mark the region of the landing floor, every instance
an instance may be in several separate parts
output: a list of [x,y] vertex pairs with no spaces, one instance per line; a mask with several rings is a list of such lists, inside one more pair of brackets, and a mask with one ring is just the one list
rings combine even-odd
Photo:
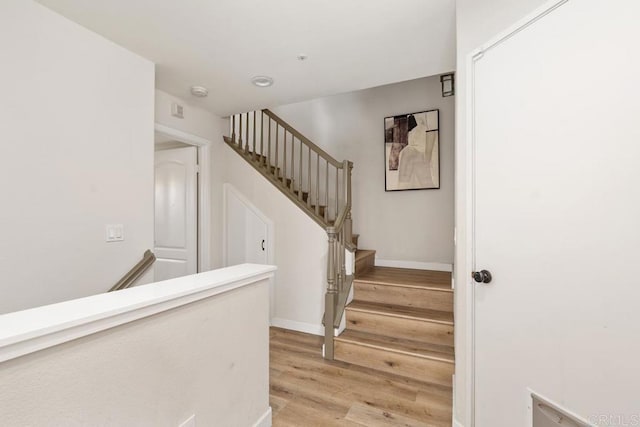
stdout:
[[273,427],[290,426],[302,427],[323,426],[403,426],[412,427],[416,426],[451,427],[452,393],[450,388],[411,380],[341,362],[327,362],[321,356],[322,337],[289,331],[277,328],[270,328],[270,401],[273,411]]

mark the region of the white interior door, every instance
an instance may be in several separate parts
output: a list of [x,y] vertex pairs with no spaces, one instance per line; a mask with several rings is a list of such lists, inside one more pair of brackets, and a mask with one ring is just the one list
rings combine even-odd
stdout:
[[640,353],[640,323],[638,319],[640,243],[640,65],[638,52],[640,1],[572,0],[486,51],[474,64],[475,204],[474,270],[489,269],[494,280],[487,284],[470,283],[475,293],[475,427],[514,427],[530,425],[529,389],[594,423],[601,417],[637,417],[640,404],[638,357]]
[[197,151],[196,146],[156,151],[155,156],[155,252],[157,259],[154,270],[156,281],[164,280],[197,273]]
[[262,218],[245,200],[234,191],[230,190],[225,192],[226,196],[226,252],[227,266],[245,263],[249,263],[268,264],[268,225],[266,220]]

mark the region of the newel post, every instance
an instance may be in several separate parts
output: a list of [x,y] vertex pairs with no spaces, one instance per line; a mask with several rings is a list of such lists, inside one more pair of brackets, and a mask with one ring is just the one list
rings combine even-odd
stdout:
[[334,227],[327,228],[328,238],[328,251],[327,290],[325,297],[325,314],[324,323],[325,328],[324,351],[324,357],[329,360],[334,360],[334,328],[335,308],[337,301],[337,291],[335,258],[336,234]]

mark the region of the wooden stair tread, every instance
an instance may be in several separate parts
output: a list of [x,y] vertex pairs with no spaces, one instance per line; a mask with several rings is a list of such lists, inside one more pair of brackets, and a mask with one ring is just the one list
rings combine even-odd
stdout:
[[346,310],[350,310],[384,315],[408,319],[428,321],[436,323],[440,323],[450,325],[454,325],[453,313],[444,311],[432,310],[424,308],[417,308],[402,306],[381,303],[369,302],[355,300],[346,306]]
[[377,335],[369,333],[349,330],[347,329],[339,336],[334,338],[335,341],[345,342],[386,351],[412,356],[425,359],[434,360],[454,364],[454,348],[450,346],[428,343]]
[[380,267],[376,266],[356,278],[356,281],[361,282],[392,286],[398,286],[420,288],[454,292],[451,288],[451,273],[438,271],[384,267]]

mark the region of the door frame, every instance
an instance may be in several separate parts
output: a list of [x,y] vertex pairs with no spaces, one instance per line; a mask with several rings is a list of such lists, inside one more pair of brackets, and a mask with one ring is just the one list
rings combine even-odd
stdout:
[[[455,263],[462,266],[463,277],[455,279],[459,287],[465,287],[463,298],[456,299],[456,304],[463,304],[459,311],[465,314],[464,354],[466,355],[464,369],[466,373],[464,384],[466,399],[462,404],[468,427],[475,427],[475,378],[476,374],[475,345],[476,326],[475,317],[475,284],[471,277],[471,273],[475,268],[475,231],[476,189],[475,185],[476,163],[476,119],[475,96],[476,65],[483,57],[486,52],[495,48],[536,22],[572,0],[550,0],[532,12],[469,53],[464,60],[466,68],[464,110],[466,120],[463,125],[464,141],[456,140],[456,151],[460,157],[457,162],[458,167],[455,172],[457,184],[456,192],[459,193],[463,204],[462,214],[456,221],[457,228],[468,230],[457,243],[460,247],[456,252],[457,256],[462,254],[463,259],[456,259]],[[455,412],[453,418],[454,425],[461,425],[455,420]],[[464,188],[459,188],[462,182]]]
[[210,149],[211,141],[207,139],[156,122],[154,125],[155,132],[174,140],[197,148],[197,185],[198,189],[197,200],[198,204],[197,211],[197,258],[197,273],[210,270],[211,266],[211,185],[210,179],[211,173]]

